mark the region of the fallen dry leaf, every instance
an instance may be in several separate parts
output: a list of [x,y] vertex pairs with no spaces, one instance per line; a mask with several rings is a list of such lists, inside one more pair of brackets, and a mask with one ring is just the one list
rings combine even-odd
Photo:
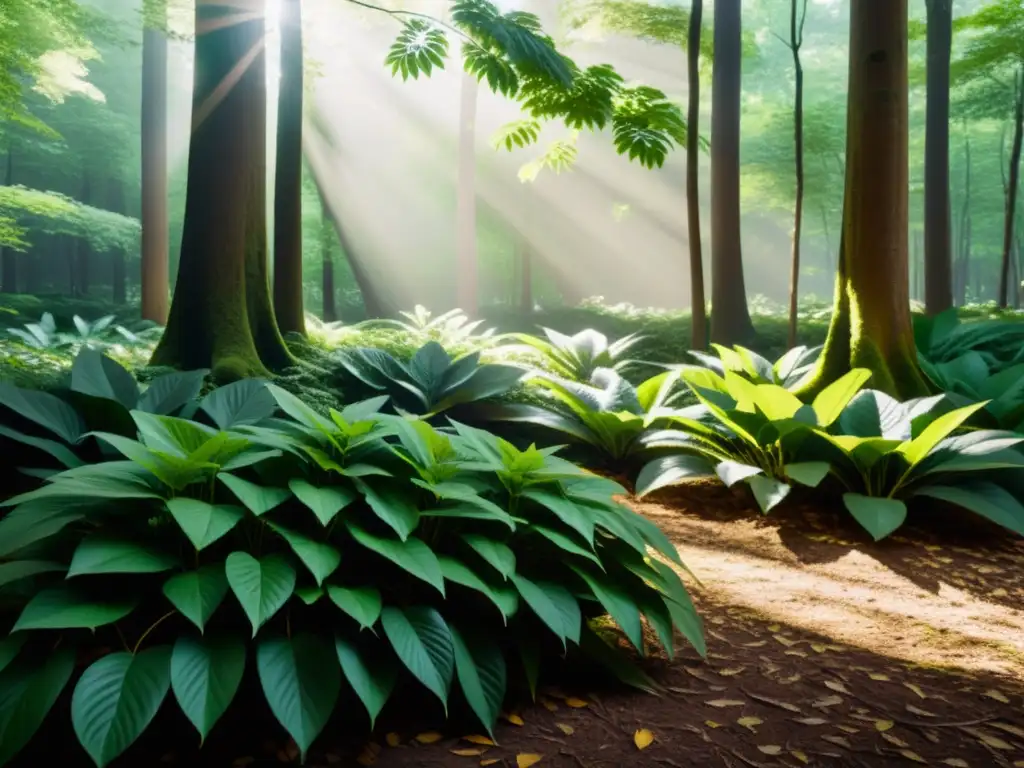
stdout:
[[543,757],[541,754],[531,753],[521,753],[516,756],[517,768],[527,768],[541,761]]
[[574,731],[573,727],[569,725],[561,723],[555,723],[556,727],[560,730],[566,735],[573,735]]
[[496,758],[492,758],[486,759],[480,761],[480,766],[489,766],[497,764],[500,760]]
[[745,670],[745,667],[737,667],[733,668],[726,668],[717,671],[720,676],[733,676],[737,675],[741,673]]
[[851,726],[843,725],[839,725],[838,728],[846,733],[851,734],[858,733],[859,729]]
[[829,721],[825,719],[821,718],[798,718],[793,721],[806,725],[814,726],[827,724]]
[[655,741],[655,734],[648,729],[639,729],[634,734],[633,740],[638,750],[643,750],[650,746]]
[[793,646],[798,642],[790,639],[782,635],[777,634],[772,636],[774,640],[783,645],[787,647]]
[[523,719],[519,715],[514,713],[511,713],[505,716],[505,718],[508,722],[516,726],[522,727],[524,723]]
[[850,693],[842,683],[840,682],[828,680],[823,684],[831,690],[848,695],[850,695]]
[[802,651],[798,650],[791,649],[784,652],[785,655],[801,657],[802,658],[807,658],[808,654]]
[[578,698],[570,697],[565,700],[566,705],[570,707],[577,708],[583,708],[588,706],[590,704],[586,701]]
[[747,728],[753,732],[756,732],[754,727],[763,723],[763,721],[759,718],[750,716],[752,717],[745,717],[739,718],[736,722],[743,727]]
[[836,695],[824,697],[813,702],[812,706],[816,708],[825,708],[842,704],[843,702],[842,698]]
[[778,707],[794,713],[800,713],[801,711],[799,707],[788,702],[783,701],[756,694],[750,693],[750,697],[758,701]]
[[393,748],[399,746],[401,742],[399,734],[392,732],[386,734],[385,739],[388,746]]
[[496,746],[495,742],[487,736],[476,734],[465,736],[461,738],[465,741],[475,744],[487,746]]
[[720,708],[739,706],[743,706],[745,702],[740,700],[722,699],[716,699],[705,702],[708,705],[713,707]]
[[557,704],[552,700],[545,697],[542,697],[540,701],[544,708],[551,712],[555,712],[558,708]]
[[997,728],[1013,735],[1024,738],[1024,729],[1022,729],[1012,725],[1000,722],[992,722],[987,724],[991,727]]
[[903,748],[909,747],[909,744],[901,739],[891,734],[887,733],[882,733],[882,738],[895,746]]
[[758,750],[765,754],[770,755],[777,755],[781,754],[782,750],[781,746],[775,745],[758,745]]
[[884,732],[889,730],[894,727],[894,722],[889,720],[875,720],[874,723],[876,730],[880,732]]
[[909,704],[906,705],[906,710],[914,714],[924,717],[936,717],[937,715]]
[[869,678],[876,681],[889,681],[890,679],[888,676],[882,673],[868,673]]
[[980,695],[988,697],[1005,704],[1009,704],[1010,700],[1002,692],[997,689],[991,689]]
[[722,724],[712,720],[706,720],[705,725],[712,729],[722,727]]
[[743,644],[743,647],[752,648],[757,648],[765,646],[767,643],[766,639],[760,641],[756,641]]
[[487,750],[483,748],[456,748],[449,751],[458,756],[478,756],[484,754]]
[[922,699],[926,699],[927,697],[920,687],[914,684],[904,682],[903,685],[912,691]]
[[830,735],[825,735],[820,738],[826,741],[848,749],[853,748],[845,737]]
[[828,649],[826,645],[818,643],[810,643],[811,649],[818,653],[825,653]]
[[908,749],[900,750],[900,754],[906,758],[915,762],[922,763],[927,763],[927,761],[915,752]]
[[969,764],[961,758],[947,758],[942,761],[943,764],[951,766],[954,768],[969,768]]
[[415,736],[415,739],[422,744],[430,744],[435,743],[443,738],[441,734],[437,732],[425,732]]
[[995,749],[1004,750],[1008,751],[1014,749],[1011,745],[1005,741],[997,737],[975,728],[964,727],[963,730],[970,734],[983,743]]
[[774,624],[767,627],[768,631],[775,633],[780,631],[781,630],[781,626],[777,624]]
[[801,751],[797,750],[791,750],[789,754],[804,764],[809,763],[809,759],[805,753]]

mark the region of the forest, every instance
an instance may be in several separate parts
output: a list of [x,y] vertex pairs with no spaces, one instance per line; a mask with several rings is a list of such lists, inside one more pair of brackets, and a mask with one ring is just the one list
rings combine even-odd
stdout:
[[0,661],[0,766],[493,766],[1024,767],[1024,62],[1024,0],[3,0],[0,4]]

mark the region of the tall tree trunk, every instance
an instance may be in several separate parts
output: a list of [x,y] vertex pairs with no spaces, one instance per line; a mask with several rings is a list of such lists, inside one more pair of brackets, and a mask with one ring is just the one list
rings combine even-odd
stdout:
[[456,305],[472,316],[479,310],[478,265],[476,221],[476,177],[475,127],[477,106],[478,82],[474,76],[467,72],[462,74],[460,93],[460,116],[458,142],[456,220]]
[[[91,265],[93,249],[89,240],[82,236],[75,245],[74,268],[76,272],[76,277],[71,295],[80,296],[88,295],[90,291]],[[92,184],[91,175],[88,170],[83,170],[82,186],[80,196],[80,202],[90,206],[92,202]]]
[[327,206],[325,201],[321,201],[320,245],[321,249],[322,275],[322,317],[325,322],[333,322],[337,320],[337,313],[335,299],[334,264],[330,245],[330,218]]
[[1014,236],[1014,229],[1022,144],[1024,140],[1024,65],[1021,65],[1015,75],[1014,137],[1010,157],[1005,210],[1002,257],[999,284],[998,305],[1003,308],[1007,307],[1008,301],[1010,259]]
[[[126,304],[126,255],[123,249],[119,248],[111,253],[111,266],[112,300],[115,304]],[[111,177],[109,181],[108,204],[110,210],[116,213],[125,214],[125,199],[123,181],[119,178]]]
[[305,333],[303,291],[302,254],[302,214],[301,191],[302,161],[303,85],[303,47],[301,21],[301,0],[281,0],[281,71],[278,112],[274,206],[274,274],[273,289],[275,313],[281,332]]
[[952,306],[952,278],[949,183],[949,114],[950,64],[952,36],[952,0],[926,0],[927,16],[927,84],[925,162],[924,250],[925,308],[927,314],[936,315]]
[[836,285],[835,308],[826,343],[816,371],[800,394],[808,397],[853,368],[865,367],[872,372],[871,386],[903,400],[925,394],[929,389],[918,367],[909,306],[908,243],[908,129],[907,0],[857,0],[851,4],[847,130],[846,175],[841,256]]
[[708,339],[708,329],[701,228],[699,185],[700,87],[700,47],[702,28],[703,0],[692,0],[688,31],[687,56],[688,91],[687,119],[686,174],[687,216],[691,294],[691,349],[706,349]]
[[711,340],[726,345],[750,343],[755,334],[748,310],[743,272],[740,227],[740,181],[739,177],[742,50],[741,0],[717,0],[714,7],[714,57],[712,92],[711,170],[712,307],[711,318]]
[[[803,118],[804,76],[800,54],[807,7],[807,0],[791,0],[790,29],[790,46],[795,69],[794,140],[796,189],[789,294],[789,324],[788,343],[790,348],[796,347],[797,337],[799,282],[804,184],[803,132]],[[802,1],[802,8],[798,14],[798,6]]]
[[141,216],[142,228],[141,251],[141,312],[143,318],[161,324],[167,323],[169,296],[169,230],[168,207],[167,132],[167,69],[168,41],[163,27],[166,22],[166,10],[162,3],[156,3],[161,9],[160,18],[151,20],[143,34],[141,132]]
[[960,253],[957,273],[959,305],[963,306],[967,301],[967,291],[971,267],[971,185],[972,179],[970,135],[965,122],[965,135],[964,147],[965,155],[965,190],[964,201],[961,213],[960,236]]
[[265,25],[263,0],[238,0],[232,9],[221,4],[224,0],[197,0],[196,11],[195,64],[192,131],[190,145],[186,205],[179,272],[166,331],[154,353],[152,364],[194,369],[211,367],[217,376],[226,379],[257,375],[293,364],[293,360],[279,332],[272,307],[267,269]]
[[[0,245],[0,293],[17,293],[17,251],[12,248],[4,248]],[[13,150],[9,143],[6,152],[4,179],[4,185],[10,187],[13,183]]]

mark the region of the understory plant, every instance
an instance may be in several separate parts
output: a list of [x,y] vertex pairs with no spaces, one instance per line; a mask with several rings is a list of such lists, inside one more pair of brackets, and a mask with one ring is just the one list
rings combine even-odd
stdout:
[[[651,683],[592,629],[589,620],[609,614],[639,653],[647,652],[643,619],[671,658],[675,628],[704,654],[702,624],[674,567],[683,566],[675,548],[655,525],[613,500],[624,489],[557,457],[555,449],[519,449],[487,432],[454,422],[448,435],[423,422],[380,413],[386,396],[320,414],[286,391],[260,381],[205,396],[188,419],[131,409],[132,435],[92,430],[89,438],[117,452],[113,459],[76,466],[48,477],[40,487],[0,503],[0,724],[0,754],[0,765],[22,750],[64,692],[70,691],[71,722],[76,738],[97,766],[105,766],[125,751],[150,725],[166,699],[171,697],[204,740],[233,701],[246,673],[254,670],[270,710],[296,742],[304,758],[331,717],[343,686],[352,689],[373,722],[402,685],[420,685],[448,709],[456,682],[467,707],[490,733],[514,670],[535,690],[542,663],[567,653],[587,655],[627,682],[643,686]],[[77,654],[101,654],[78,675]]]
[[1024,362],[1024,323],[1001,320],[978,320],[961,322],[956,309],[949,309],[933,317],[914,315],[914,333],[916,345],[921,356],[933,364],[951,362],[971,351],[978,353],[994,374],[1009,366]]
[[809,406],[783,387],[773,384],[757,384],[727,368],[722,376],[708,369],[690,369],[681,374],[701,404],[670,417],[668,421],[688,438],[680,453],[656,458],[641,470],[635,485],[639,497],[665,487],[701,477],[717,476],[729,487],[741,482],[748,484],[761,511],[767,513],[788,496],[794,483],[808,487],[817,487],[829,473],[831,466],[807,449],[807,437],[815,430],[828,430],[870,375],[866,369],[854,369],[822,391]]
[[937,389],[944,392],[946,399],[952,406],[961,407],[981,401],[985,402],[984,408],[975,414],[970,423],[982,426],[1008,429],[1024,433],[1024,362],[1011,365],[1000,370],[998,365],[991,364],[981,352],[970,350],[949,361],[934,363],[923,357],[919,359],[922,370]]
[[716,344],[711,344],[715,355],[695,350],[690,350],[689,355],[698,361],[701,365],[722,377],[727,370],[758,384],[774,384],[790,390],[794,389],[814,367],[823,347],[819,345],[813,347],[801,346],[793,347],[773,363],[759,353],[736,344],[731,348]]
[[543,362],[542,367],[558,378],[572,382],[589,383],[598,369],[620,371],[632,362],[624,356],[631,348],[645,338],[636,332],[610,342],[605,335],[593,329],[585,329],[571,336],[546,327],[541,329],[545,338],[527,334],[511,334],[507,337],[517,342],[519,348],[530,350],[540,355]]

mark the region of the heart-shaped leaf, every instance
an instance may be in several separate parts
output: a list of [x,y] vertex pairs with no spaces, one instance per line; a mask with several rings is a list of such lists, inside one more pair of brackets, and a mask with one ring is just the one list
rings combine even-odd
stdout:
[[245,667],[246,651],[245,644],[236,638],[224,636],[216,638],[197,638],[182,634],[175,644],[170,661],[170,681],[175,696],[182,710],[199,732],[202,742],[233,700],[242,679]]
[[294,592],[296,577],[295,571],[285,558],[273,555],[259,560],[244,552],[233,552],[226,558],[225,571],[228,582],[252,625],[254,637],[261,626],[265,623],[284,605]]
[[244,518],[244,510],[240,507],[229,505],[216,505],[200,500],[180,497],[167,500],[166,504],[169,512],[197,550],[201,550],[215,542],[234,528]]
[[229,588],[223,564],[210,564],[197,570],[174,575],[164,584],[163,591],[168,600],[188,619],[203,631],[206,623],[223,600]]
[[397,669],[392,659],[385,658],[375,646],[357,644],[340,636],[335,639],[336,652],[343,672],[349,683],[366,708],[372,728],[379,714],[394,688],[397,677]]

